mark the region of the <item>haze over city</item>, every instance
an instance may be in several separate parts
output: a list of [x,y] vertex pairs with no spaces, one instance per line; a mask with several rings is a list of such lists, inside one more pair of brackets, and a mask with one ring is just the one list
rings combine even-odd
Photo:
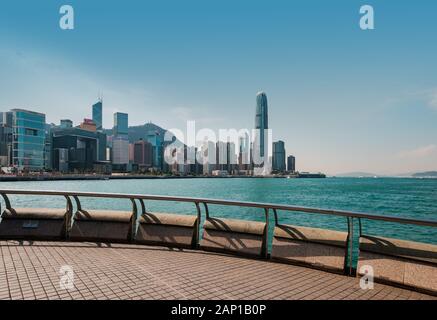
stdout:
[[165,128],[185,128],[187,120],[195,120],[197,128],[254,128],[255,96],[258,91],[266,91],[269,101],[269,126],[273,131],[273,140],[284,140],[287,153],[297,157],[299,171],[321,171],[331,174],[354,171],[371,172],[377,174],[397,174],[437,169],[437,65],[435,61],[437,45],[433,39],[437,30],[437,4],[429,2],[414,7],[406,2],[375,1],[376,29],[366,33],[358,28],[360,1],[333,1],[328,4],[312,1],[278,2],[274,5],[267,1],[227,1],[213,2],[199,1],[171,1],[155,3],[133,2],[129,7],[114,1],[70,1],[76,12],[76,30],[64,31],[57,28],[60,1],[29,2],[21,1],[3,4],[0,13],[0,109],[23,108],[46,113],[48,122],[59,123],[59,119],[70,118],[77,124],[90,114],[90,107],[102,94],[104,102],[103,127],[111,128],[113,113],[119,111],[129,113],[129,125],[137,125],[151,121]]

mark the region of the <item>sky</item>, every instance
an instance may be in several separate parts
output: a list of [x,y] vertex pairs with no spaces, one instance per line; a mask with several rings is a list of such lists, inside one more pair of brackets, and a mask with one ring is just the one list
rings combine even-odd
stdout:
[[[335,174],[358,171],[380,174],[398,174],[437,169],[437,1],[387,0],[283,0],[128,0],[122,1],[96,0],[44,1],[4,0],[0,6],[0,112],[18,107],[46,113],[47,122],[59,123],[60,118],[70,118],[77,124],[84,118],[91,117],[91,105],[102,95],[104,103],[103,127],[112,128],[113,112],[128,112],[130,125],[138,125],[151,121],[165,128],[186,130],[186,120],[195,120],[197,129],[254,128],[256,92],[266,91],[269,104],[269,126],[273,132],[273,140],[284,140],[287,153],[295,156],[298,170]],[[65,4],[72,5],[75,15],[75,30],[62,30],[59,26],[59,8]],[[359,28],[360,6],[370,4],[375,10],[375,29],[364,31]]]

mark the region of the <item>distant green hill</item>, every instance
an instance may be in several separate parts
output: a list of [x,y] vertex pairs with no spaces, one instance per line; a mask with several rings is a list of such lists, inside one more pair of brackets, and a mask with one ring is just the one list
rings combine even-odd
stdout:
[[414,177],[419,178],[430,177],[437,178],[437,171],[429,171],[427,172],[423,172],[415,173],[411,176]]
[[[149,131],[153,131],[156,132],[164,138],[165,134],[168,131],[152,123],[145,123],[147,124],[136,126],[131,126],[128,128],[129,142],[132,143],[141,139],[146,139],[146,137]],[[104,129],[104,133],[108,135],[112,135],[112,129]]]

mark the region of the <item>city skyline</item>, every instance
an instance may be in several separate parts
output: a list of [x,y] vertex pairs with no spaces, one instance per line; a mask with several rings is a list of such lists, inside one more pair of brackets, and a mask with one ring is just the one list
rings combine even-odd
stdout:
[[[375,3],[377,26],[371,33],[362,32],[357,26],[360,1],[323,3],[315,0],[321,12],[315,14],[310,5],[297,2],[292,5],[279,1],[273,6],[265,2],[232,4],[228,2],[205,4],[193,1],[175,5],[170,12],[164,10],[164,5],[135,3],[139,13],[128,11],[109,1],[104,13],[98,10],[101,4],[72,1],[77,13],[76,29],[68,34],[56,28],[58,17],[55,2],[26,4],[26,10],[19,2],[6,5],[0,14],[1,31],[0,58],[0,108],[5,111],[15,107],[44,112],[48,122],[59,123],[60,118],[71,118],[76,124],[86,116],[91,117],[90,106],[101,91],[105,104],[103,127],[110,127],[112,114],[120,111],[130,114],[131,125],[139,125],[151,121],[165,128],[184,128],[186,120],[195,120],[201,127],[218,128],[253,128],[254,93],[263,90],[269,94],[270,122],[274,141],[284,140],[287,153],[298,157],[300,171],[321,171],[331,174],[354,171],[365,171],[378,174],[396,174],[419,171],[436,170],[437,156],[437,89],[435,56],[436,44],[431,41],[437,25],[432,13],[437,10],[437,4],[427,3],[419,7],[406,3]],[[261,26],[255,22],[265,15],[266,23]]]

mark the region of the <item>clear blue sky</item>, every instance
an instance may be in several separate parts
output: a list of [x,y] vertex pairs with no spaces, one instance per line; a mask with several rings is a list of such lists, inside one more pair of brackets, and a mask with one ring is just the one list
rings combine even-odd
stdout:
[[[253,0],[67,1],[16,1],[2,1],[0,8],[0,110],[20,107],[47,113],[48,122],[58,122],[60,118],[70,118],[76,122],[91,115],[91,106],[101,91],[104,99],[104,127],[111,127],[113,111],[129,112],[130,124],[141,124],[150,120],[166,128],[185,128],[185,120],[196,120],[199,128],[252,128],[254,122],[255,94],[262,89],[267,93],[269,101],[269,120],[275,140],[284,140],[288,154],[295,154],[299,170],[323,171],[332,174],[351,171],[367,171],[379,173],[397,173],[437,169],[437,1],[390,0],[370,1],[341,0],[263,1]],[[75,31],[64,31],[59,28],[59,7],[68,3],[75,8]],[[359,30],[359,7],[370,3],[375,9],[375,31]]]

